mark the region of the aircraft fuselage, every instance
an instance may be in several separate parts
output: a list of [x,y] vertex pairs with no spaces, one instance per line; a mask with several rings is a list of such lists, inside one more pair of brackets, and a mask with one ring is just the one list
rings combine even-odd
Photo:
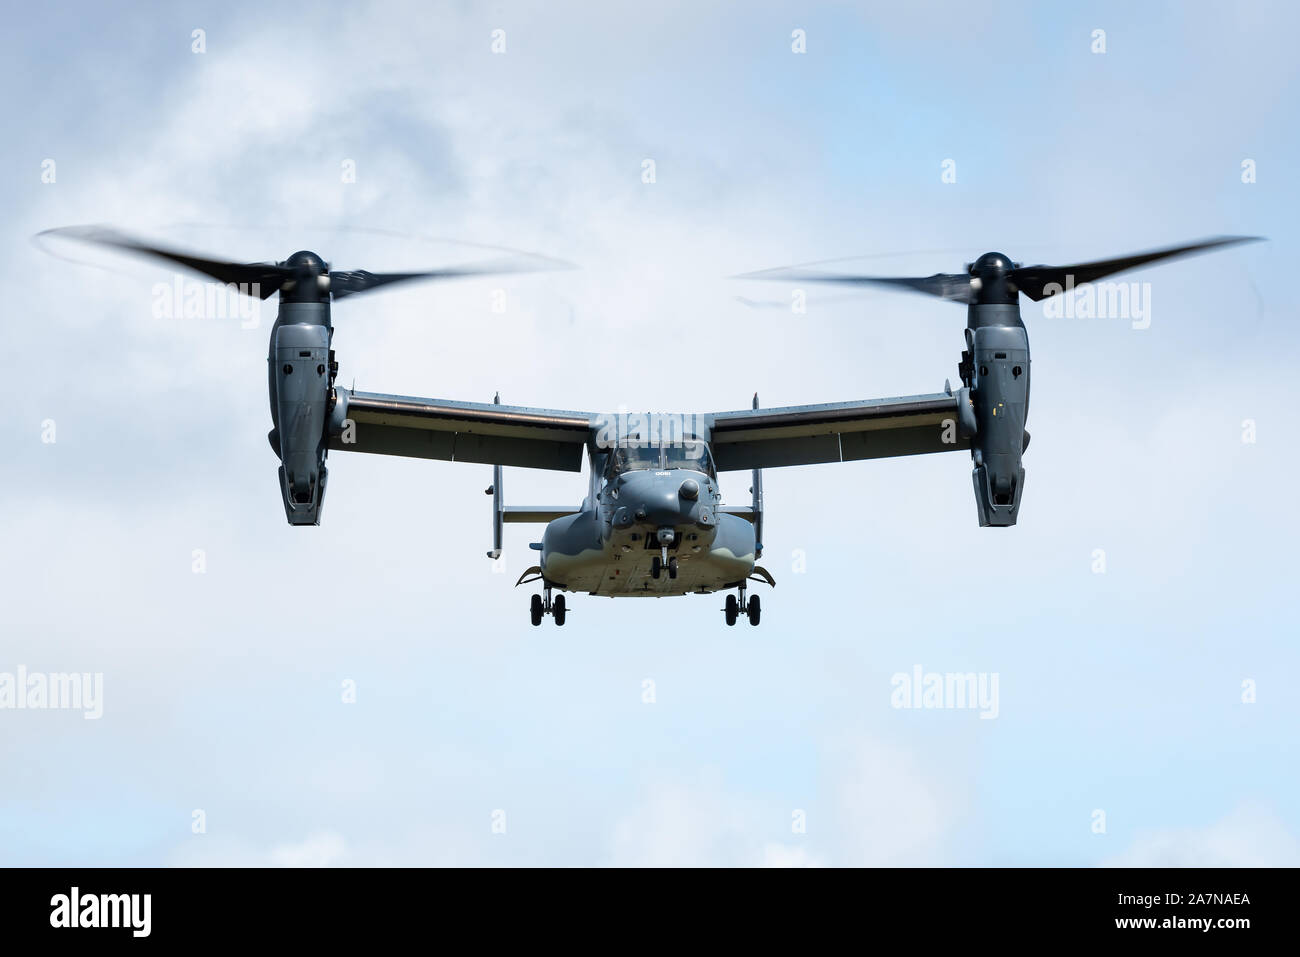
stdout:
[[754,569],[756,546],[754,525],[744,518],[722,511],[717,481],[710,473],[686,468],[648,469],[629,470],[602,480],[579,512],[549,522],[542,537],[540,565],[544,580],[560,590],[612,596],[663,596],[720,591],[746,580]]

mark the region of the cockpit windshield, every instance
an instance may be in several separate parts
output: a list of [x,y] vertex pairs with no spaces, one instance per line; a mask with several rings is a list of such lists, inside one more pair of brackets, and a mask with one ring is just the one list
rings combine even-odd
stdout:
[[687,440],[664,448],[665,457],[664,469],[687,469],[702,472],[712,477],[715,475],[713,466],[707,445],[700,440]]
[[630,446],[615,448],[611,455],[608,476],[612,478],[629,471],[639,470],[656,469],[660,468],[660,452],[659,448]]
[[607,478],[612,479],[625,472],[637,470],[656,470],[685,469],[702,472],[712,478],[717,478],[706,442],[688,439],[654,447],[632,445],[616,447],[610,455]]

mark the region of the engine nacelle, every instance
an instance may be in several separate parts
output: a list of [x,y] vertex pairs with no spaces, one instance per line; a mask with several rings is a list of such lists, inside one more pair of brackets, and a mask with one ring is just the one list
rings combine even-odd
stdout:
[[1015,526],[1025,478],[1021,458],[1029,440],[1025,427],[1029,395],[1030,352],[1026,333],[1015,306],[981,305],[971,307],[979,312],[978,323],[967,329],[968,357],[964,357],[971,385],[970,395],[978,431],[972,438],[973,484],[981,526]]
[[270,358],[273,408],[276,427],[272,434],[272,442],[281,460],[279,474],[287,519],[291,525],[319,525],[326,484],[327,423],[330,411],[331,383],[330,332],[328,326],[306,323],[278,325],[274,332]]

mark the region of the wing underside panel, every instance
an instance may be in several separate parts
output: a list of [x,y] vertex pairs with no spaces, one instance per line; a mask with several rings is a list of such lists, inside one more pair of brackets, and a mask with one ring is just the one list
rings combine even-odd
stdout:
[[[969,439],[956,426],[965,391],[956,395],[945,393],[898,398],[719,413],[709,416],[711,445],[716,467],[723,471],[803,465],[970,449]],[[348,394],[347,418],[353,427],[330,439],[330,449],[474,463],[578,472],[597,417],[586,413],[364,393]]]
[[468,403],[364,393],[348,395],[347,417],[353,427],[330,441],[330,449],[474,463],[577,472],[581,469],[584,448],[590,432],[589,414],[478,403]]
[[957,427],[960,396],[943,393],[933,395],[715,414],[712,430],[712,450],[717,468],[722,471],[803,465],[970,449],[970,442]]

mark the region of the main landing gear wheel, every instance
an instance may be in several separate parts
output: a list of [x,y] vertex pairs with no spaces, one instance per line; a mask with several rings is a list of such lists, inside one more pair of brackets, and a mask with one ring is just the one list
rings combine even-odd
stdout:
[[530,612],[531,623],[535,626],[540,625],[543,617],[547,615],[552,615],[557,626],[564,626],[567,612],[566,601],[563,595],[552,597],[552,583],[546,582],[544,588],[545,596],[534,594],[531,599]]
[[737,588],[738,594],[731,594],[726,597],[724,611],[727,626],[733,626],[742,612],[746,615],[751,626],[756,626],[760,623],[761,607],[759,596],[755,595],[749,597],[747,601],[745,583],[741,582]]

